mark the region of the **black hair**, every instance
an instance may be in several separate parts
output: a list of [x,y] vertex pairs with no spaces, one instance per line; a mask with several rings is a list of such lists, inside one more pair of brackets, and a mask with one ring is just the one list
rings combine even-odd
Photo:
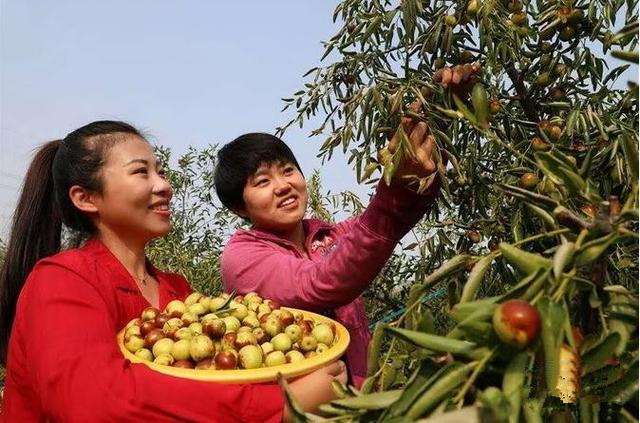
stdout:
[[222,147],[219,151],[217,157],[217,163],[214,174],[215,189],[220,200],[229,210],[236,210],[244,208],[243,192],[247,181],[262,165],[270,165],[276,163],[290,163],[296,166],[301,173],[303,173],[293,153],[286,143],[276,136],[264,133],[249,133],[240,136]]
[[95,228],[90,218],[75,207],[69,196],[69,189],[76,185],[95,192],[102,192],[103,184],[100,173],[110,147],[132,135],[145,139],[141,132],[127,123],[115,121],[96,121],[71,132],[62,140],[57,140],[46,143],[37,151],[27,171],[13,219],[12,226],[0,274],[0,360],[6,365],[9,337],[15,314],[15,306],[24,282],[37,261],[60,250],[62,224],[81,233],[95,233]]

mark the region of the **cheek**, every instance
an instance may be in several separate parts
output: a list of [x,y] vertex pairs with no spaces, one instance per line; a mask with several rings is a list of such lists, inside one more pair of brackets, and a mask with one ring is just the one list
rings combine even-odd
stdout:
[[122,192],[123,200],[126,201],[127,199],[133,204],[137,206],[143,206],[148,207],[151,199],[151,195],[149,190],[141,186],[137,186],[133,185],[128,189]]
[[148,206],[150,198],[147,190],[140,184],[131,183],[131,181],[125,181],[125,182],[116,187],[110,187],[109,191],[105,192],[107,201],[110,207],[117,209],[125,209],[133,207],[140,208]]
[[245,207],[249,210],[259,211],[270,207],[271,203],[271,197],[266,190],[256,189],[246,189],[243,194],[243,198],[245,203]]
[[305,204],[308,198],[308,193],[306,184],[304,180],[301,181],[303,182],[299,185],[299,189],[298,190],[304,198],[305,202]]

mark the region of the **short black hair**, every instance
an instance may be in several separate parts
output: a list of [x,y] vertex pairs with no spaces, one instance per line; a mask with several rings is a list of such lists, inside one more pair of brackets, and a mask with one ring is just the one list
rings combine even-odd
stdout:
[[222,204],[231,210],[244,209],[243,191],[247,181],[262,165],[269,165],[277,163],[292,163],[302,172],[294,154],[284,141],[273,135],[265,133],[248,133],[240,136],[222,147],[217,154],[217,162],[214,174],[214,181],[216,192]]

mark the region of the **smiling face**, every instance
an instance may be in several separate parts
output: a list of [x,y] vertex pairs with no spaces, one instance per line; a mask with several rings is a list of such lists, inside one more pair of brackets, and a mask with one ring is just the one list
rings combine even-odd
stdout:
[[117,143],[109,149],[105,163],[101,170],[101,176],[103,183],[103,191],[92,195],[96,210],[94,220],[99,231],[107,231],[145,243],[150,240],[167,234],[170,229],[170,210],[169,205],[172,195],[172,189],[165,177],[162,169],[149,143],[137,136],[127,136],[126,140]]
[[294,164],[286,162],[260,166],[256,172],[247,180],[243,192],[244,208],[235,211],[241,216],[250,220],[256,228],[268,231],[286,237],[302,227],[302,220],[305,214],[308,198],[305,179],[300,171]]

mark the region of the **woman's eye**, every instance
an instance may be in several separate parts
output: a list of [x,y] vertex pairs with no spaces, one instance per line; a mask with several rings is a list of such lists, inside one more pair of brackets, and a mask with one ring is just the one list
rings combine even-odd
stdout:
[[132,173],[137,174],[146,174],[148,173],[146,168],[140,168],[138,169],[137,169]]
[[160,176],[165,177],[166,175],[166,171],[163,169],[158,169],[157,172]]
[[256,181],[256,185],[265,185],[268,181],[268,179],[260,179]]
[[284,173],[288,175],[292,174],[294,172],[294,168],[292,167],[288,167],[284,169]]

